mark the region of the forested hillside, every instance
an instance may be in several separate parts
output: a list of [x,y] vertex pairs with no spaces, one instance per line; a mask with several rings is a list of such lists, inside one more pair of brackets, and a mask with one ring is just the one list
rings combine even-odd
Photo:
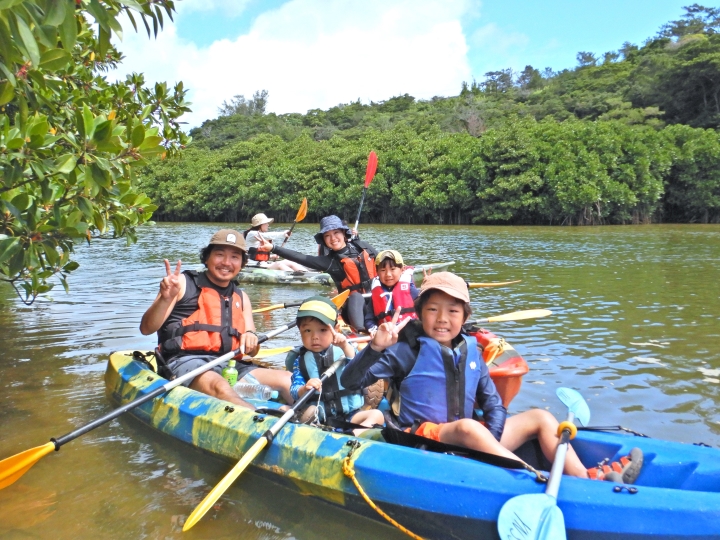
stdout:
[[370,188],[363,213],[365,221],[413,223],[488,223],[589,224],[663,221],[720,222],[720,10],[694,5],[678,20],[667,23],[641,46],[626,43],[618,50],[601,54],[578,52],[578,66],[557,73],[528,66],[519,74],[509,69],[485,74],[484,80],[464,84],[458,96],[418,100],[407,94],[378,103],[351,103],[298,115],[265,113],[268,93],[260,90],[250,100],[241,95],[222,105],[220,116],[191,131],[194,141],[179,160],[158,161],[143,172],[143,187],[159,206],[156,218],[171,220],[214,220],[243,221],[261,210],[291,220],[303,195],[309,198],[311,220],[331,212],[350,218],[357,209],[368,151],[375,150],[379,157],[378,173]]

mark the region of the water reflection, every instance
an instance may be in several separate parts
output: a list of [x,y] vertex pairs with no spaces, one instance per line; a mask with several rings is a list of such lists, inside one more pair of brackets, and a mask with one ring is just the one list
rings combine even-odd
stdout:
[[[720,226],[607,227],[603,228],[362,226],[363,237],[378,248],[399,247],[409,263],[448,259],[459,261],[453,269],[471,281],[522,280],[520,284],[500,289],[476,289],[471,294],[476,316],[489,316],[523,309],[551,308],[555,315],[544,319],[488,325],[511,342],[530,363],[531,370],[510,412],[537,406],[565,415],[553,392],[559,385],[577,388],[589,399],[594,425],[622,424],[655,437],[720,445],[720,418],[716,407],[720,377],[719,333],[720,293]],[[0,456],[5,457],[65,433],[109,411],[102,376],[109,351],[153,348],[155,339],[138,334],[139,318],[156,295],[158,281],[164,274],[163,258],[182,259],[186,268],[198,268],[198,251],[218,226],[210,224],[176,224],[143,229],[137,245],[127,248],[113,241],[77,247],[81,267],[71,278],[72,295],[54,292],[54,302],[40,301],[31,308],[23,306],[8,287],[0,287],[0,323],[4,329],[0,357]],[[11,538],[179,538],[183,519],[229,467],[223,462],[147,429],[132,419],[121,418],[80,438],[39,463],[15,485],[0,492],[0,536]],[[183,538],[402,538],[389,528],[289,492],[258,476],[246,475],[222,499],[221,507]],[[247,291],[255,307],[293,301],[328,289],[247,285]],[[300,225],[289,246],[312,253],[317,225]],[[261,331],[284,324],[293,317],[292,310],[279,310],[257,316],[256,322]],[[295,330],[274,340],[273,347],[297,343],[298,335]]]

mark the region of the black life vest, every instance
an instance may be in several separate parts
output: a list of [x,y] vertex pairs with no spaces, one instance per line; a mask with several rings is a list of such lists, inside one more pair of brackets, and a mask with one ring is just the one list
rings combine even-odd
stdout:
[[358,255],[351,256],[344,254],[340,254],[329,249],[323,245],[319,245],[319,253],[336,259],[342,265],[345,276],[340,282],[335,282],[339,292],[346,290],[357,291],[364,293],[371,290],[372,279],[377,275],[373,256],[369,251],[373,249],[368,243],[356,239],[352,239],[347,242],[348,247],[354,248]]

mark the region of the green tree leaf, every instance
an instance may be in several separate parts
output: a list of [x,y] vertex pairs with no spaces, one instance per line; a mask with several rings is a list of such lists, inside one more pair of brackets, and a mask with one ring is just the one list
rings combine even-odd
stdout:
[[57,27],[62,24],[65,18],[67,2],[63,0],[55,0],[47,3],[49,4],[43,23],[44,24]]
[[66,154],[57,158],[54,165],[57,171],[62,174],[68,174],[74,170],[76,166],[77,159],[75,155],[70,154]]
[[54,48],[56,49],[49,49],[43,53],[40,59],[40,67],[41,67],[49,71],[56,71],[64,68],[71,62],[72,58],[71,54],[66,50]]
[[20,239],[12,237],[0,240],[0,264],[3,264],[14,255],[22,250],[22,245]]
[[6,81],[0,82],[0,107],[10,102],[14,97],[15,93],[15,89],[12,83],[8,80]]
[[65,10],[65,16],[63,21],[59,28],[60,37],[63,47],[67,52],[72,53],[77,40],[77,22],[75,12],[75,0],[54,0],[57,2],[64,2],[66,7]]
[[33,34],[25,20],[20,16],[12,12],[13,19],[17,26],[19,37],[23,44],[33,66],[38,66],[40,62],[40,53],[38,45]]

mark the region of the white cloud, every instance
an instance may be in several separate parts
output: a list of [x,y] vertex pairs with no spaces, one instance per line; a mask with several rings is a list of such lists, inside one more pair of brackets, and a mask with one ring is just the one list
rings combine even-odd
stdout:
[[[149,41],[144,33],[127,32],[120,48],[126,56],[118,76],[131,71],[144,72],[149,82],[182,80],[190,91],[193,113],[183,118],[192,126],[199,125],[203,120],[216,117],[218,106],[238,93],[250,97],[255,90],[269,90],[269,110],[279,113],[306,111],[313,108],[325,108],[360,98],[365,102],[383,100],[406,92],[418,98],[457,94],[462,81],[471,78],[467,57],[468,50],[460,21],[469,8],[469,0],[366,0],[362,2],[347,0],[293,0],[272,11],[261,14],[247,33],[234,40],[219,40],[206,47],[200,47],[178,36],[174,23],[167,24],[156,40]],[[178,17],[192,16],[181,8]]]

